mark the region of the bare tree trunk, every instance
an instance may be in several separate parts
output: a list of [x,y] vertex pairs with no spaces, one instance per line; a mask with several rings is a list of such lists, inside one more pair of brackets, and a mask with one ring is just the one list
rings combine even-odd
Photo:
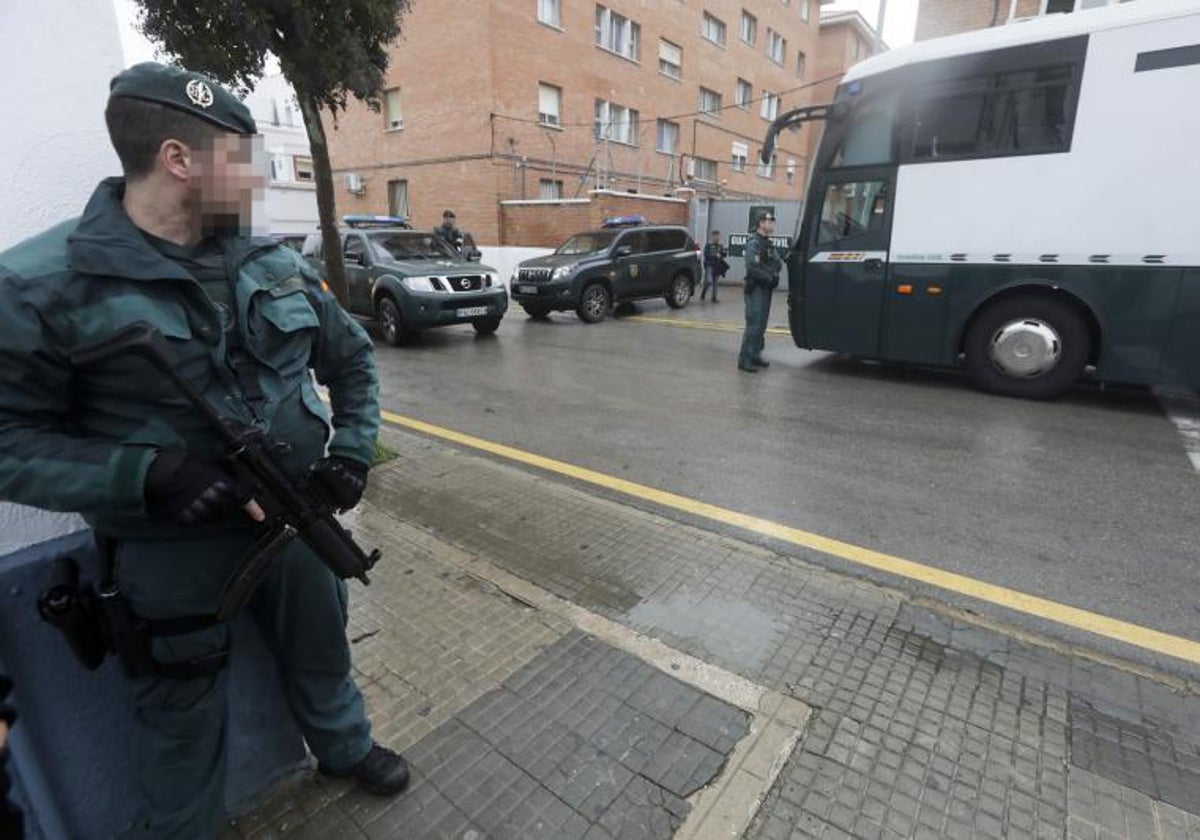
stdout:
[[332,174],[326,137],[317,100],[310,95],[297,89],[297,100],[301,109],[311,149],[323,246],[323,261],[327,269],[326,283],[343,307],[349,308],[349,299],[340,239],[337,229]]

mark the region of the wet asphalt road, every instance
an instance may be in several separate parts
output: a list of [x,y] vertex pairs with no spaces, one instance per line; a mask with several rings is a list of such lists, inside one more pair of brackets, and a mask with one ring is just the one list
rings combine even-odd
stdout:
[[[469,326],[429,331],[412,347],[377,346],[385,410],[929,565],[1190,638],[1200,640],[1200,482],[1177,433],[1149,390],[1082,386],[1056,402],[1040,403],[998,398],[977,392],[960,375],[861,362],[796,348],[788,335],[768,336],[765,355],[772,367],[752,377],[734,368],[740,335],[741,291],[729,288],[718,306],[694,301],[678,313],[658,301],[639,303],[635,314],[590,327],[568,312],[537,322],[512,308],[496,336],[478,340]],[[771,325],[784,325],[786,300],[777,294]],[[684,328],[654,321],[678,317],[706,328]],[[839,569],[843,562],[809,553],[812,558]]]

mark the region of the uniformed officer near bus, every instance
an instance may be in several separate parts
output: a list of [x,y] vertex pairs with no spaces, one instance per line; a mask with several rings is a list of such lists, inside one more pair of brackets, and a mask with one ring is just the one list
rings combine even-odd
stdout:
[[[186,403],[170,382],[140,358],[115,358],[91,370],[70,363],[71,350],[101,341],[132,322],[148,322],[165,336],[179,371],[221,414],[258,427],[287,447],[280,455],[290,478],[317,483],[346,509],[362,497],[379,424],[378,383],[370,340],[293,250],[248,235],[251,203],[265,182],[255,163],[256,124],[244,104],[202,75],[150,62],[129,68],[112,79],[105,121],[125,175],[100,182],[79,219],[61,224],[0,254],[0,499],[52,510],[82,512],[107,550],[115,581],[134,614],[160,627],[184,616],[211,615],[233,564],[246,555],[265,517],[248,483],[227,470],[219,437]],[[351,675],[346,586],[298,539],[278,554],[247,607],[276,657],[288,703],[323,773],[351,778],[373,795],[395,795],[408,783],[405,759],[373,742],[362,696]],[[151,636],[152,674],[131,678],[138,811],[134,837],[213,837],[220,828],[225,785],[230,625],[226,621],[190,632]],[[329,389],[332,417],[314,391],[312,374]]]
[[775,225],[775,218],[772,212],[760,212],[756,218],[756,230],[747,240],[744,251],[745,267],[744,299],[745,303],[745,326],[738,362],[738,370],[754,374],[770,365],[762,356],[773,293],[778,284],[783,262],[771,240]]

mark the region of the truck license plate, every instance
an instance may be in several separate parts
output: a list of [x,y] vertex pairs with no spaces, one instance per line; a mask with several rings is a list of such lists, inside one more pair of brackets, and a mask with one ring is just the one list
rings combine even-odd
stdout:
[[456,316],[462,318],[486,316],[488,313],[488,307],[484,306],[479,307],[461,308],[456,310]]

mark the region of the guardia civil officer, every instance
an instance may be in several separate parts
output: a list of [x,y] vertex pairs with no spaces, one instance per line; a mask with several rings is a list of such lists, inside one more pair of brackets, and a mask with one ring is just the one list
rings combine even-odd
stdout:
[[442,224],[434,229],[434,234],[456,252],[460,251],[464,244],[464,235],[456,226],[456,216],[453,210],[445,209],[442,215]]
[[745,327],[738,362],[738,369],[748,373],[757,373],[760,368],[766,368],[770,365],[762,356],[773,291],[778,285],[783,262],[769,238],[774,231],[775,216],[768,212],[760,212],[756,219],[756,230],[746,243],[744,252],[745,266]]
[[[222,414],[256,426],[287,445],[285,464],[294,481],[314,480],[345,508],[356,504],[364,489],[379,422],[378,385],[370,341],[294,251],[248,235],[251,201],[264,182],[253,165],[256,125],[245,105],[204,76],[152,62],[120,72],[111,82],[105,121],[125,175],[100,182],[80,218],[59,225],[0,254],[0,499],[52,510],[81,512],[107,547],[116,581],[135,615],[166,627],[173,618],[214,614],[221,585],[255,538],[262,513],[248,486],[225,470],[221,442],[167,380],[138,358],[114,358],[94,368],[74,368],[67,360],[72,349],[100,341],[131,322],[148,321],[166,335],[179,370]],[[346,588],[304,544],[294,540],[276,560],[248,607],[279,664],[288,703],[323,773],[352,777],[371,794],[394,795],[405,787],[409,773],[402,757],[373,743],[362,697],[350,674]],[[153,672],[131,679],[138,803],[137,837],[215,837],[221,822],[226,763],[228,623],[187,632],[152,636]],[[314,391],[311,373],[329,388],[332,417]]]

